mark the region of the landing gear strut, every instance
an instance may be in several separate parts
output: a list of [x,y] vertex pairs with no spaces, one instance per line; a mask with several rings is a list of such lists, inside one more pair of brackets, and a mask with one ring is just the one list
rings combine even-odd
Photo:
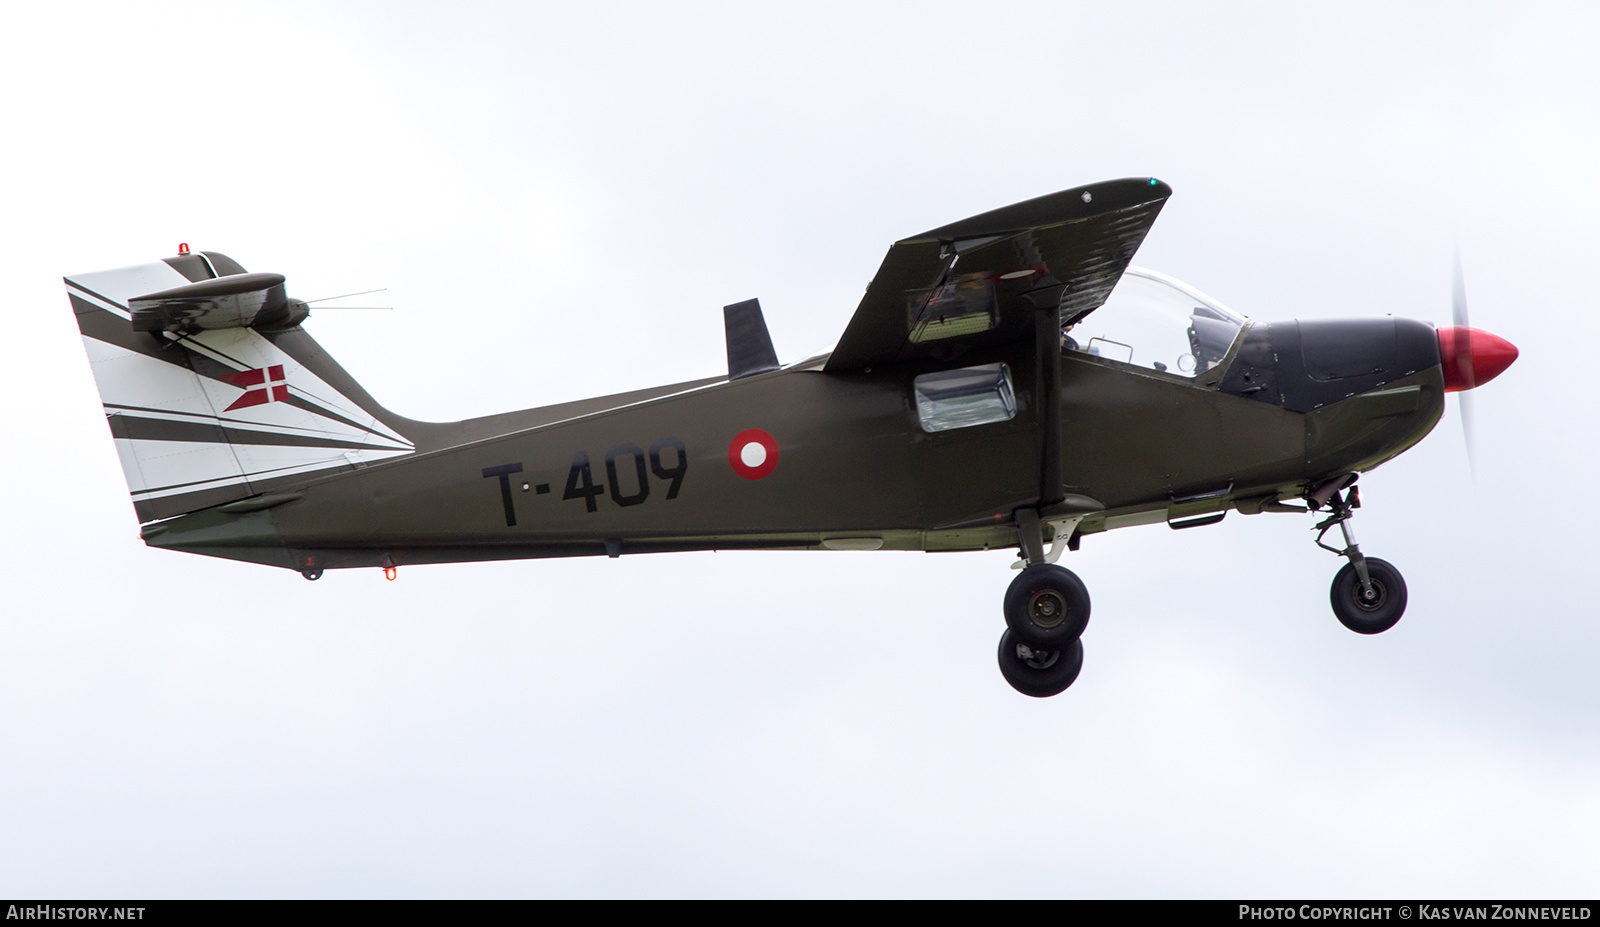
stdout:
[[[1403,615],[1407,602],[1407,591],[1401,572],[1384,560],[1366,557],[1360,552],[1349,523],[1355,509],[1360,505],[1358,491],[1352,486],[1345,492],[1334,491],[1326,501],[1333,514],[1317,525],[1317,546],[1347,558],[1349,562],[1335,575],[1330,594],[1331,605],[1338,620],[1351,631],[1369,635],[1383,632],[1394,626]],[[1323,538],[1335,526],[1340,527],[1346,546],[1342,550],[1323,543]]]

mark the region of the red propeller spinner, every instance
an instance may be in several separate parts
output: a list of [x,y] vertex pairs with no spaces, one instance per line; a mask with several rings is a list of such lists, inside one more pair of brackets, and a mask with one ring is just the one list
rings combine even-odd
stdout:
[[1462,325],[1438,327],[1437,331],[1446,393],[1468,390],[1492,380],[1510,366],[1519,357],[1518,349],[1507,340],[1483,330]]

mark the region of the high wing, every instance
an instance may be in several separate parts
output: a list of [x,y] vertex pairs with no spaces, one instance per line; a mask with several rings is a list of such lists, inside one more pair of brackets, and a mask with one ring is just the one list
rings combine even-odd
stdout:
[[845,372],[927,358],[951,357],[968,349],[1009,343],[1035,337],[1037,312],[1060,308],[1059,326],[1073,322],[1104,303],[1171,193],[1171,187],[1153,178],[1130,178],[1075,188],[1004,207],[896,242],[891,248],[825,368],[829,372]]

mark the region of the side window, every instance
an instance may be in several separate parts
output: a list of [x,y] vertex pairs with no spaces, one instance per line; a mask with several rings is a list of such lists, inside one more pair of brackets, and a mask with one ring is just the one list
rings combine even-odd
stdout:
[[925,374],[914,378],[914,390],[921,427],[926,432],[932,433],[1010,420],[1016,415],[1016,403],[1008,368],[1005,364],[998,363]]

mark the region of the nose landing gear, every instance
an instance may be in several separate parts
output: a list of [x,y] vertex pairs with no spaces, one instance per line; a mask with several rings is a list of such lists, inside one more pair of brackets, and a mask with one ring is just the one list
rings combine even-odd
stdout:
[[1355,632],[1369,635],[1383,632],[1394,626],[1404,613],[1407,601],[1406,586],[1400,573],[1389,562],[1369,557],[1365,562],[1368,575],[1368,585],[1363,587],[1353,564],[1346,564],[1336,575],[1332,585],[1330,598],[1335,615],[1344,626]]
[[[1326,501],[1332,514],[1316,526],[1318,546],[1347,558],[1349,562],[1336,574],[1330,592],[1331,605],[1338,620],[1347,628],[1361,634],[1377,634],[1392,628],[1403,615],[1407,602],[1407,591],[1403,577],[1397,569],[1384,560],[1366,557],[1360,552],[1349,523],[1355,509],[1360,505],[1358,491],[1352,486],[1345,492],[1334,491]],[[1346,546],[1342,550],[1323,543],[1323,538],[1335,526],[1340,527]]]

